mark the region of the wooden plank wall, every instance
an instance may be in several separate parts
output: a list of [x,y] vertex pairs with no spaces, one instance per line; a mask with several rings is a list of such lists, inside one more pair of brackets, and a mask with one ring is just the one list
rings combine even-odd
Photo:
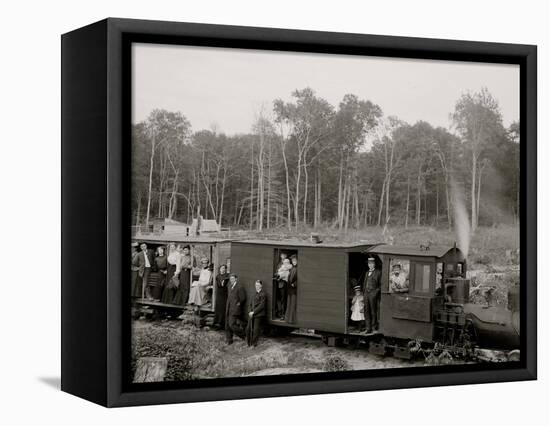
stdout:
[[244,286],[247,291],[247,306],[249,301],[253,296],[255,291],[254,282],[258,279],[262,280],[264,291],[266,292],[268,300],[268,318],[271,318],[271,309],[273,297],[272,292],[273,260],[273,252],[274,248],[271,246],[238,244],[233,243],[231,246],[231,272],[236,273],[239,277],[239,282]]
[[308,248],[299,248],[298,257],[298,282],[297,319],[300,327],[338,333],[344,333],[346,329],[346,305],[347,261],[348,255],[344,250],[331,248]]

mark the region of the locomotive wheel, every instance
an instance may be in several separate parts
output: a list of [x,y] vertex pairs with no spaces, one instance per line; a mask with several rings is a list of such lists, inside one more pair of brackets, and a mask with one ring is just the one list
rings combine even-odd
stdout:
[[507,354],[507,360],[510,362],[516,362],[520,361],[520,351],[516,349],[511,351]]

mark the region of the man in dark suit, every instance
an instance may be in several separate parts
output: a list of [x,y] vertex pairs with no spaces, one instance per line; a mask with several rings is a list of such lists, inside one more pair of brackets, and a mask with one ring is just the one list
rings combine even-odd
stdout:
[[378,323],[381,288],[381,271],[375,268],[376,267],[375,258],[369,257],[367,261],[368,269],[365,273],[363,279],[364,312],[366,325],[366,332],[370,333],[374,331],[378,331],[379,324]]
[[236,274],[231,274],[229,280],[230,282],[227,291],[226,319],[225,323],[226,331],[226,340],[228,344],[233,344],[233,335],[235,334],[244,340],[245,335],[242,318],[243,309],[246,299],[246,292],[238,282],[238,278]]
[[146,243],[141,243],[140,247],[141,251],[137,254],[138,279],[141,285],[139,286],[140,290],[145,289],[145,298],[151,298],[150,290],[147,285],[152,266],[154,265],[154,254],[153,250],[149,250]]
[[255,289],[256,291],[253,299],[249,306],[248,319],[248,323],[246,331],[247,346],[257,346],[257,342],[262,330],[263,322],[266,315],[267,296],[263,290],[263,285],[261,280],[257,280],[255,283]]

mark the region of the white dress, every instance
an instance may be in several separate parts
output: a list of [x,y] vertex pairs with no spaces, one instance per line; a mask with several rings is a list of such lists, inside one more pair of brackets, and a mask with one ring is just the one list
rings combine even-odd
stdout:
[[207,267],[201,270],[198,281],[193,281],[191,286],[188,303],[190,304],[194,304],[199,306],[205,304],[205,295],[208,287],[211,283],[211,279],[212,273]]
[[351,320],[356,321],[361,321],[365,320],[364,311],[363,313],[364,307],[364,302],[363,295],[355,295],[352,301],[352,305],[351,309],[352,311]]

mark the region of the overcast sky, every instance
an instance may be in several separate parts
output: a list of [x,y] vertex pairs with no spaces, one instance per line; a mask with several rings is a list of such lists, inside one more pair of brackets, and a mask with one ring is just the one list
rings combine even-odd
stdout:
[[155,108],[181,112],[190,120],[193,131],[210,128],[214,123],[218,130],[229,135],[249,132],[257,112],[263,107],[271,112],[273,99],[280,98],[290,101],[292,91],[309,87],[336,107],[346,93],[352,93],[363,99],[372,101],[381,107],[385,115],[394,115],[411,124],[421,119],[437,126],[450,127],[449,115],[461,94],[467,91],[478,91],[485,85],[500,104],[505,127],[519,119],[519,66],[511,65],[468,63],[444,61],[402,59],[323,54],[277,52],[239,49],[140,44],[133,44],[133,123],[141,121]]

